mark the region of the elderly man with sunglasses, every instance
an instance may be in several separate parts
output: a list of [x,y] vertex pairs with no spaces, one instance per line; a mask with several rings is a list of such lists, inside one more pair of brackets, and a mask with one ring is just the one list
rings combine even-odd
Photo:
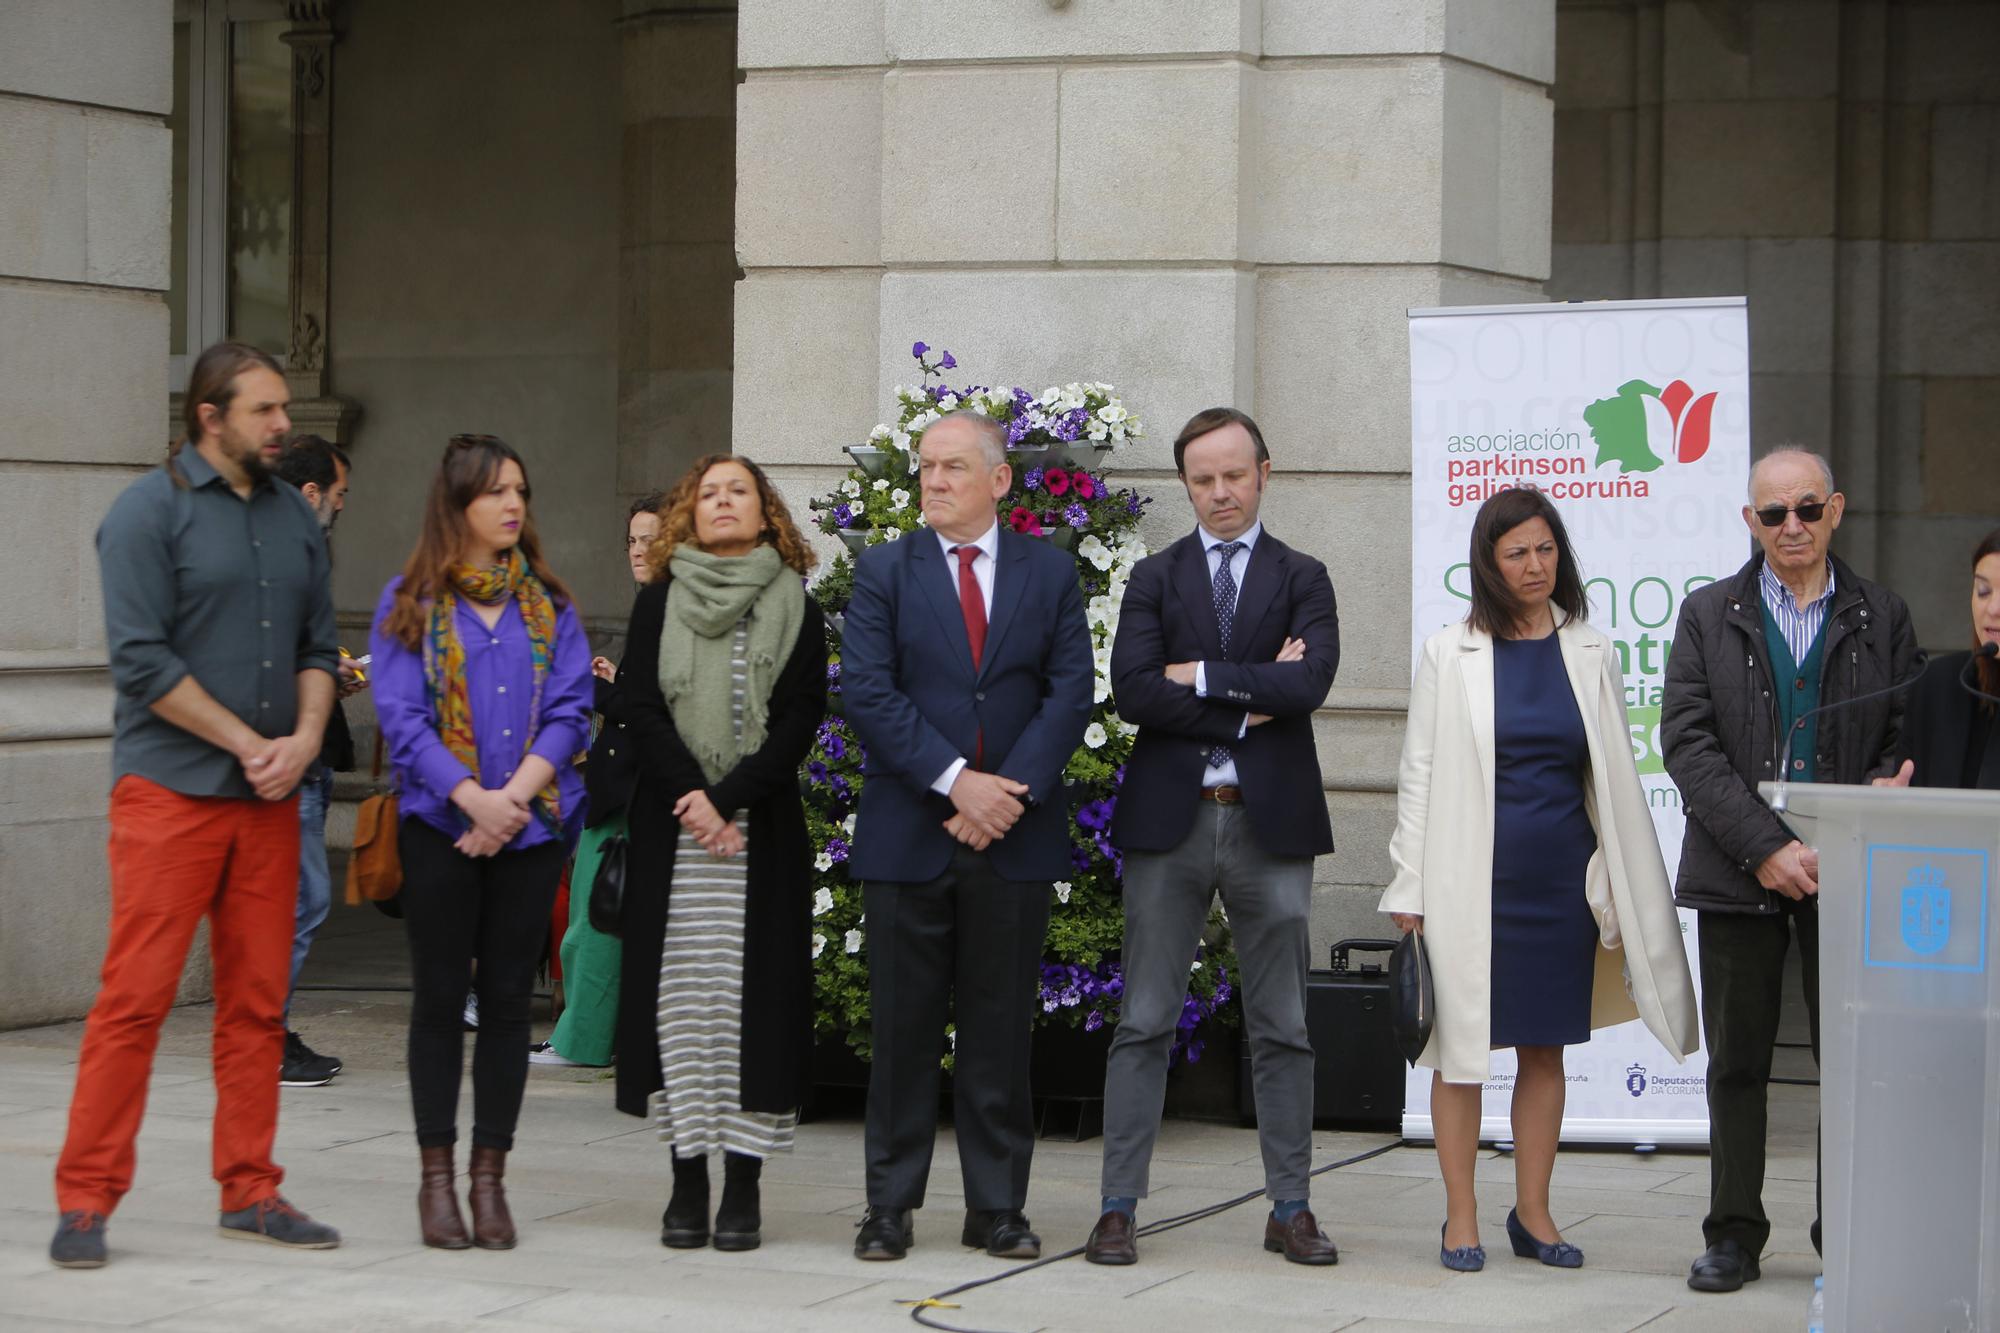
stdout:
[[[1735,575],[1693,593],[1683,602],[1667,667],[1661,729],[1666,768],[1681,792],[1687,821],[1676,887],[1678,905],[1698,911],[1702,1020],[1709,1054],[1707,1096],[1711,1127],[1711,1201],[1703,1226],[1707,1250],[1693,1263],[1687,1285],[1698,1291],[1726,1292],[1756,1279],[1771,1225],[1763,1207],[1767,1098],[1787,948],[1796,932],[1814,1057],[1819,1058],[1817,858],[1757,793],[1757,784],[1784,774],[1792,782],[1858,783],[1894,774],[1905,695],[1859,700],[1911,676],[1917,650],[1908,609],[1898,595],[1858,575],[1828,551],[1846,505],[1824,457],[1792,446],[1765,454],[1752,469],[1743,517],[1760,548]],[[1814,1220],[1809,1237],[1818,1251],[1821,1225]]]

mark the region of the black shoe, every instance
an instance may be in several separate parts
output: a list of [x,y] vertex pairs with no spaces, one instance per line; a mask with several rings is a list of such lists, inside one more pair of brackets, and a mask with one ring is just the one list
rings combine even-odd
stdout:
[[105,1213],[85,1210],[73,1210],[62,1214],[50,1248],[50,1260],[55,1266],[67,1268],[95,1268],[104,1266],[107,1261]]
[[709,1243],[709,1185],[706,1156],[682,1157],[676,1153],[672,1160],[674,1187],[662,1219],[661,1243],[666,1247],[680,1249],[701,1248]]
[[714,1220],[713,1246],[720,1251],[745,1251],[757,1249],[761,1242],[760,1185],[762,1158],[727,1151],[724,1162],[725,1180],[720,1202]]
[[871,1205],[859,1226],[854,1248],[855,1258],[870,1261],[902,1260],[914,1242],[914,1231],[911,1210],[884,1208]]
[[1687,1282],[1689,1288],[1697,1291],[1723,1293],[1739,1290],[1746,1282],[1758,1280],[1761,1275],[1757,1256],[1748,1253],[1739,1242],[1728,1238],[1713,1243],[1693,1264]]
[[324,1086],[343,1068],[341,1062],[334,1058],[317,1055],[297,1034],[287,1031],[280,1080],[281,1086],[298,1087]]
[[1038,1259],[1041,1254],[1041,1239],[1031,1229],[1028,1220],[1020,1210],[968,1210],[962,1236],[962,1243],[968,1247],[981,1248],[994,1257],[1029,1260]]

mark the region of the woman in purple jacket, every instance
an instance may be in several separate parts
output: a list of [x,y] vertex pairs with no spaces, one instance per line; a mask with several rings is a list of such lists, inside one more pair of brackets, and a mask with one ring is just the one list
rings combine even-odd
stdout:
[[[572,760],[587,743],[591,698],[590,651],[568,591],[545,564],[534,532],[525,467],[515,450],[491,436],[459,435],[450,440],[426,501],[421,536],[401,575],[384,588],[370,637],[378,718],[401,792],[399,845],[414,987],[407,1060],[423,1174],[418,1203],[424,1243],[438,1248],[510,1249],[516,1236],[501,1184],[526,1080],[531,989],[565,858],[584,814],[583,784]],[[452,1187],[462,1053],[461,1015],[469,984],[476,988],[481,1016],[474,1050],[469,1238]]]

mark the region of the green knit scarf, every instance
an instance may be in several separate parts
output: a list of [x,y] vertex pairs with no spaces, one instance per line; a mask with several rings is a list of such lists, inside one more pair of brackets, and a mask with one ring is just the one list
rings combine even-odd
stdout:
[[[748,555],[721,558],[684,544],[676,548],[669,562],[670,582],[659,655],[660,685],[680,736],[712,784],[729,772],[744,754],[753,752],[765,741],[772,690],[802,626],[805,597],[801,580],[786,566],[774,546],[758,545]],[[747,674],[740,735],[732,721],[734,628],[748,615]]]

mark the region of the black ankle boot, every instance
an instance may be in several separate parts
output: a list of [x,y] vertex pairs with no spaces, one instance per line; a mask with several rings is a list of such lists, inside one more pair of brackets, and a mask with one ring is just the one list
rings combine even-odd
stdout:
[[721,1199],[715,1218],[714,1247],[726,1251],[745,1251],[757,1248],[761,1243],[760,1188],[762,1158],[728,1151],[725,1155],[725,1181]]
[[706,1157],[685,1158],[675,1153],[673,1160],[674,1187],[662,1220],[661,1244],[671,1248],[686,1249],[703,1247],[709,1240],[708,1209],[710,1192]]

